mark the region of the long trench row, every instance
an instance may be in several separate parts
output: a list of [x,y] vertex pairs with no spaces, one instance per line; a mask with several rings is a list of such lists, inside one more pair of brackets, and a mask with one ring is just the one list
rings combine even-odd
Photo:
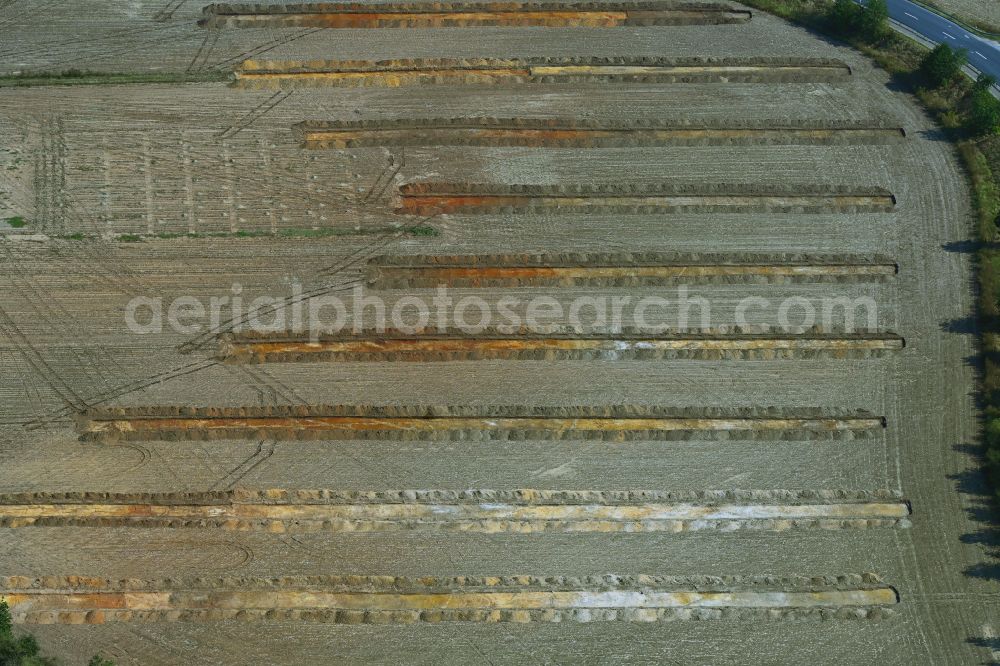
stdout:
[[367,275],[370,285],[379,289],[431,288],[443,285],[449,287],[528,287],[561,286],[621,287],[719,283],[726,284],[768,284],[850,282],[880,282],[894,278],[898,272],[898,266],[888,258],[879,256],[793,255],[764,255],[748,253],[724,255],[647,253],[608,253],[489,255],[402,255],[377,257],[367,263]]
[[833,333],[811,332],[797,334],[705,331],[655,334],[628,331],[593,333],[575,331],[489,330],[473,333],[457,329],[375,330],[322,335],[288,331],[271,333],[247,332],[225,335],[220,343],[219,360],[231,363],[259,363],[336,361],[423,362],[469,360],[591,360],[727,359],[768,360],[799,358],[874,358],[903,349],[906,341],[892,333],[870,332]]
[[438,85],[567,84],[604,83],[816,83],[845,81],[852,75],[850,68],[839,60],[799,58],[690,58],[686,59],[625,57],[571,57],[432,59],[408,59],[377,61],[284,61],[246,60],[234,71],[234,84],[238,87],[254,90],[324,87],[396,87]]
[[246,438],[271,438],[280,440],[379,439],[418,440],[466,440],[531,439],[558,440],[591,439],[615,441],[649,440],[672,441],[701,437],[722,439],[732,437],[755,439],[849,439],[869,437],[887,427],[886,418],[866,412],[813,409],[676,409],[635,405],[556,407],[496,406],[451,406],[280,405],[267,407],[208,407],[159,406],[132,408],[99,408],[87,411],[78,420],[78,429],[84,439],[100,441],[195,440]]
[[418,622],[653,622],[677,620],[732,620],[762,618],[815,619],[880,619],[890,614],[899,600],[897,591],[870,573],[816,577],[665,577],[661,576],[543,577],[528,576],[425,578],[378,576],[294,576],[275,579],[236,578],[111,581],[84,577],[0,578],[0,593],[13,603],[15,620],[31,624],[183,621],[181,622],[289,620],[343,624],[408,624]]
[[306,27],[333,28],[425,28],[503,26],[528,27],[582,27],[603,28],[633,26],[704,25],[745,23],[751,19],[751,12],[722,4],[649,1],[592,3],[554,2],[527,3],[515,2],[445,3],[387,3],[376,5],[357,3],[318,3],[289,5],[213,4],[205,7],[199,25],[212,29]]
[[909,526],[910,506],[898,493],[842,491],[795,492],[783,491],[704,491],[700,492],[630,491],[552,491],[529,489],[506,491],[480,489],[457,492],[422,490],[351,492],[270,489],[256,492],[242,489],[238,492],[134,494],[35,494],[0,496],[0,525],[11,528],[65,526],[94,527],[203,528],[245,531],[290,532],[381,532],[421,530],[484,533],[682,532],[712,530],[731,532],[736,530],[855,529]]
[[423,146],[494,146],[580,148],[595,148],[718,145],[873,145],[897,143],[906,137],[905,129],[898,126],[880,126],[874,123],[808,123],[777,120],[765,123],[681,123],[642,118],[627,122],[589,122],[566,118],[549,119],[519,118],[466,117],[462,118],[418,118],[336,121],[305,121],[294,126],[293,130],[304,147],[311,149],[338,149],[372,147]]

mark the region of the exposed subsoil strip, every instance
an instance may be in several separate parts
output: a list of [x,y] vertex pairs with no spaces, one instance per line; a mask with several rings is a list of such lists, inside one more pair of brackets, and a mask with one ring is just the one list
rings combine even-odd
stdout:
[[728,24],[748,22],[753,14],[749,11],[722,4],[655,2],[628,2],[588,3],[546,2],[531,3],[511,2],[446,3],[388,3],[376,5],[355,3],[320,3],[285,5],[213,4],[205,7],[199,25],[215,29],[235,27],[261,28],[304,27],[335,28],[424,28],[502,26],[543,27],[597,27]]
[[306,334],[236,334],[223,338],[218,358],[229,362],[246,363],[313,361],[436,361],[498,359],[545,360],[703,358],[779,359],[822,356],[837,358],[867,358],[902,349],[905,343],[901,337],[891,333],[774,335],[770,334],[670,334],[655,336],[628,334],[566,334],[548,335],[525,331],[507,334],[491,331],[472,335],[455,332],[420,331],[411,334],[390,330],[314,338]]
[[559,187],[528,185],[498,185],[420,182],[400,185],[397,213],[424,216],[440,214],[488,214],[500,212],[574,213],[589,211],[632,213],[691,213],[758,212],[817,213],[834,212],[869,213],[892,212],[896,204],[895,195],[881,188],[803,187],[779,191],[773,188],[751,188],[743,186],[608,186],[583,186]]
[[599,267],[511,267],[494,266],[472,267],[382,267],[373,271],[372,283],[381,288],[449,286],[539,286],[558,285],[629,286],[637,284],[657,284],[678,282],[747,281],[824,281],[828,280],[873,281],[896,275],[896,264],[826,265],[761,265],[647,266]]
[[0,593],[9,602],[15,622],[31,624],[235,620],[249,621],[290,619],[349,624],[460,621],[470,622],[651,621],[682,619],[741,619],[749,617],[832,619],[881,619],[899,600],[898,592],[873,574],[851,574],[839,576],[797,577],[702,577],[614,576],[571,578],[524,576],[403,579],[385,576],[318,576],[271,579],[237,578],[110,581],[83,577],[0,578]]
[[681,145],[814,145],[885,144],[902,140],[906,135],[904,128],[853,125],[796,127],[791,124],[776,122],[768,126],[741,127],[737,124],[725,127],[678,126],[663,122],[644,122],[631,125],[600,125],[593,123],[582,124],[569,119],[554,120],[471,118],[413,119],[374,121],[312,121],[298,124],[294,128],[305,147],[314,149],[386,146],[445,146],[449,145],[594,148]]
[[376,407],[303,405],[297,406],[201,408],[172,407],[116,408],[90,411],[77,422],[84,439],[122,439],[127,440],[226,439],[246,437],[264,437],[284,440],[390,438],[398,439],[463,438],[537,438],[682,439],[694,436],[726,435],[768,438],[862,436],[885,427],[885,419],[865,413],[841,413],[816,410],[783,410],[748,408],[741,410],[704,410],[630,406],[608,407]]
[[471,489],[365,490],[278,488],[258,489],[239,487],[227,490],[148,492],[66,491],[62,492],[29,492],[0,494],[0,506],[41,504],[60,505],[93,504],[144,504],[160,506],[185,505],[226,505],[243,504],[266,505],[479,504],[501,503],[530,506],[589,505],[622,506],[653,503],[684,503],[712,506],[731,504],[808,504],[815,505],[836,504],[903,503],[903,495],[897,490],[798,489],[631,490]]
[[455,84],[626,82],[643,83],[718,83],[839,82],[851,77],[850,67],[838,60],[798,58],[691,58],[681,59],[638,57],[592,58],[552,57],[514,59],[434,59],[367,61],[266,61],[246,60],[234,71],[235,85],[252,89],[337,86],[358,87],[396,87],[414,85]]
[[891,492],[855,493],[844,491],[819,491],[808,497],[783,497],[782,491],[732,492],[719,497],[708,490],[700,501],[655,501],[669,492],[631,491],[627,502],[620,492],[567,492],[524,489],[516,491],[472,491],[440,501],[434,497],[447,497],[450,491],[419,491],[401,491],[367,494],[360,492],[354,502],[345,496],[321,497],[325,491],[268,490],[255,493],[192,493],[151,495],[145,503],[127,495],[82,494],[73,499],[34,493],[28,501],[18,496],[0,497],[0,527],[17,528],[30,526],[141,527],[205,527],[240,530],[293,531],[312,530],[358,532],[427,529],[488,533],[583,532],[630,532],[755,529],[782,530],[801,528],[835,529],[909,526],[910,504]]
[[895,263],[883,257],[815,256],[800,255],[780,256],[755,255],[701,256],[662,255],[651,253],[632,254],[498,255],[465,256],[461,255],[402,255],[376,257],[367,264],[368,281],[379,289],[442,286],[461,287],[586,286],[628,286],[685,283],[722,283],[879,281],[895,276],[899,270]]

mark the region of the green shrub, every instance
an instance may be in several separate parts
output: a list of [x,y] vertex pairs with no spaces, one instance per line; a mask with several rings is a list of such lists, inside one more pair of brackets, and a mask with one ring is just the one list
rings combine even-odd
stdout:
[[985,438],[986,450],[985,454],[987,465],[987,470],[991,479],[996,487],[1000,481],[1000,418],[989,418],[986,423],[985,432]]
[[833,4],[829,6],[825,17],[828,28],[836,34],[847,35],[855,32],[860,22],[861,7],[852,0],[836,0]]
[[0,601],[0,666],[55,666],[55,662],[39,655],[40,649],[34,637],[29,634],[18,636],[14,635],[11,615],[6,601]]
[[991,446],[1000,446],[1000,418],[992,418],[987,421],[985,429],[985,435],[987,443]]
[[981,73],[974,83],[973,88],[974,91],[981,90],[988,90],[997,83],[997,79],[993,76],[985,73]]
[[23,217],[19,216],[14,217],[6,218],[5,222],[11,227],[16,228],[21,228],[26,226],[27,222]]
[[859,37],[870,42],[879,42],[887,38],[890,34],[888,23],[888,7],[885,0],[869,0],[866,6],[862,7],[852,0],[836,0],[827,7],[824,17],[826,28],[834,34],[846,37]]
[[[31,634],[26,634],[16,637],[13,632],[13,624],[9,606],[6,601],[0,600],[0,666],[57,666],[57,661],[39,655],[40,649],[36,639]],[[115,666],[114,662],[103,658],[99,655],[95,655],[88,661],[88,666]]]
[[934,87],[940,87],[951,81],[960,74],[962,68],[967,62],[967,52],[963,50],[954,50],[945,44],[939,44],[926,55],[920,65],[919,71],[925,82]]
[[990,93],[988,88],[977,88],[971,93],[968,117],[968,128],[974,135],[983,136],[996,133],[1000,123],[1000,102]]
[[880,41],[885,38],[889,33],[888,17],[889,13],[886,0],[868,0],[867,6],[858,15],[857,24],[860,34],[866,39],[873,42]]

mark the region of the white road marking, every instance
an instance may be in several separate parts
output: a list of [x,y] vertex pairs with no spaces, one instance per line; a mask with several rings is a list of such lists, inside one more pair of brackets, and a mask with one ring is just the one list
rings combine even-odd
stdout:
[[977,51],[973,52],[980,57],[984,59],[988,59],[984,55]]
[[907,12],[904,12],[905,15],[910,17],[914,19],[915,20],[919,20],[917,16],[914,15]]
[[955,39],[954,37],[949,34],[945,32],[942,32],[943,35],[947,38],[951,39]]

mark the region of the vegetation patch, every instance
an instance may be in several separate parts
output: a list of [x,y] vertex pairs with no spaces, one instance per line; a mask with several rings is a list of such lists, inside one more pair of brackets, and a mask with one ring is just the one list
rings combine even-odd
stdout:
[[885,0],[870,0],[865,9],[848,0],[743,0],[749,5],[840,39],[862,51],[891,73],[899,86],[915,94],[956,145],[970,180],[977,219],[977,246],[978,318],[983,366],[981,397],[985,419],[983,450],[987,474],[996,493],[1000,493],[1000,241],[1000,132],[1000,103],[989,91],[997,80],[983,74],[974,82],[962,75],[962,67],[967,63],[967,53],[942,44],[929,51],[922,46],[889,30]]
[[7,218],[6,217],[5,221],[10,227],[15,228],[22,228],[27,225],[27,221],[23,217],[19,216]]
[[[24,633],[14,636],[12,618],[7,602],[0,598],[0,666],[57,666],[60,662],[40,655],[40,648],[36,639],[30,634]],[[105,659],[98,655],[94,655],[88,662],[88,666],[115,666],[114,662]]]

